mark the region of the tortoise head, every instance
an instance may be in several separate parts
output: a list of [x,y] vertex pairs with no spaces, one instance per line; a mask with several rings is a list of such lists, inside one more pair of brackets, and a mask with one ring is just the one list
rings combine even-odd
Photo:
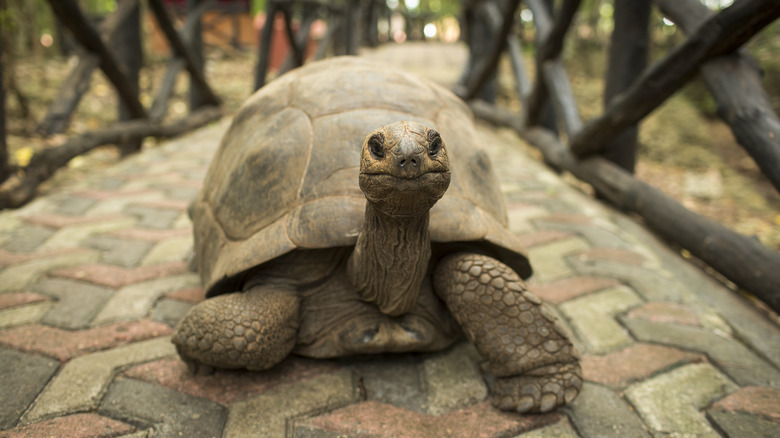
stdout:
[[446,147],[439,133],[417,122],[402,121],[388,125],[370,133],[365,139],[362,146],[359,185],[369,202],[373,203],[380,211],[391,216],[400,217],[419,216],[427,213],[430,209],[444,194],[450,184],[450,170]]

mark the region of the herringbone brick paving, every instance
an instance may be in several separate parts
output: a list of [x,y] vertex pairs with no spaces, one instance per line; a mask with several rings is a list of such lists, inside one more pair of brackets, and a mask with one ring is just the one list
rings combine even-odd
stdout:
[[[0,213],[0,435],[4,437],[224,436],[297,437],[523,437],[780,436],[780,328],[750,305],[665,246],[632,219],[604,207],[537,163],[510,132],[480,126],[480,133],[500,177],[507,200],[512,229],[526,242],[536,273],[529,286],[552,305],[582,353],[586,384],[582,394],[571,406],[547,415],[516,415],[495,410],[489,403],[489,384],[480,372],[480,358],[472,347],[464,343],[439,353],[321,361],[293,357],[268,372],[221,371],[209,376],[190,376],[168,339],[172,326],[202,295],[197,276],[186,269],[192,241],[185,207],[196,193],[227,120],[131,158],[84,181],[74,183],[19,210]],[[461,48],[404,46],[405,66],[419,71],[423,61],[439,75],[448,68],[452,79],[464,57]],[[367,55],[378,60],[401,59],[392,47]]]

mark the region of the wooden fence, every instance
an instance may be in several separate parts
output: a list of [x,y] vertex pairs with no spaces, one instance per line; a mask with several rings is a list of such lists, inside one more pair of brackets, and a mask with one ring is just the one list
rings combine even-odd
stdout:
[[[0,209],[18,207],[33,198],[39,185],[75,157],[104,144],[118,144],[123,155],[138,151],[145,137],[171,137],[204,125],[222,115],[219,97],[212,91],[203,74],[203,64],[198,27],[201,15],[214,2],[189,0],[188,17],[182,29],[177,32],[161,0],[148,0],[148,8],[153,14],[172,51],[165,77],[151,107],[146,109],[139,100],[138,74],[141,67],[140,0],[119,0],[117,9],[95,29],[75,0],[47,0],[56,17],[71,33],[80,46],[79,61],[62,85],[54,101],[38,127],[38,132],[46,136],[65,131],[80,99],[88,91],[92,73],[98,68],[104,73],[119,96],[119,122],[109,127],[101,128],[67,140],[63,145],[35,152],[27,166],[13,169],[9,164],[3,127],[0,148]],[[163,123],[176,77],[185,68],[191,80],[190,115],[179,120]],[[4,106],[0,118],[5,122]]]
[[[512,28],[520,0],[507,0],[503,11],[495,1],[484,2],[484,7],[494,8],[492,16],[503,17],[492,21],[495,36],[489,54],[467,72],[466,79],[456,92],[469,101],[476,115],[497,124],[511,127],[523,138],[542,152],[545,161],[555,169],[568,171],[592,186],[600,197],[622,209],[640,215],[648,226],[664,238],[678,244],[740,287],[758,297],[776,311],[780,311],[780,254],[764,246],[758,241],[690,211],[674,200],[633,176],[637,142],[637,123],[698,74],[718,104],[718,114],[730,127],[740,145],[751,155],[770,182],[780,191],[780,122],[760,84],[760,74],[741,46],[780,15],[780,3],[776,0],[742,0],[716,13],[695,0],[654,0],[655,6],[687,34],[687,40],[652,65],[646,66],[651,1],[614,0],[615,22],[606,77],[605,109],[602,115],[582,123],[561,56],[565,36],[580,5],[580,0],[562,0],[555,11],[551,0],[524,0],[533,13],[536,35],[536,82],[529,84]],[[519,114],[473,99],[496,70],[500,57],[507,49],[514,67],[523,113]],[[551,121],[546,108],[555,110]],[[566,136],[567,144],[562,141],[558,129]]]

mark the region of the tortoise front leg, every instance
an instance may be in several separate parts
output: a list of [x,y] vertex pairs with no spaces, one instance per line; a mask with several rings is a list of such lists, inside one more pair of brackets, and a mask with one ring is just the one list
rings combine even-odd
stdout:
[[208,299],[191,308],[176,327],[172,339],[181,357],[195,373],[209,372],[211,367],[234,369],[264,370],[272,367],[287,357],[295,345],[299,324],[299,300],[294,291],[264,286],[255,286],[245,291],[227,294]]
[[497,377],[494,389],[494,404],[501,409],[521,412],[545,412],[573,400],[581,390],[582,380],[578,353],[556,322],[555,316],[543,306],[540,300],[527,291],[522,280],[510,267],[491,257],[470,253],[457,253],[445,257],[437,267],[434,279],[435,291],[445,303],[468,337],[488,363],[488,370]]

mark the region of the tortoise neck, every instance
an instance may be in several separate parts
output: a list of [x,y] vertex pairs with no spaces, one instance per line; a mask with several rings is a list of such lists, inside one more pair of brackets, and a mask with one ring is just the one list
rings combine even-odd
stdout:
[[427,272],[431,253],[429,230],[429,212],[423,215],[410,217],[400,217],[390,216],[381,212],[368,201],[363,228],[358,237],[356,245],[347,265],[347,275],[362,299],[377,306],[382,313],[392,316],[403,315],[415,306],[423,280]]

